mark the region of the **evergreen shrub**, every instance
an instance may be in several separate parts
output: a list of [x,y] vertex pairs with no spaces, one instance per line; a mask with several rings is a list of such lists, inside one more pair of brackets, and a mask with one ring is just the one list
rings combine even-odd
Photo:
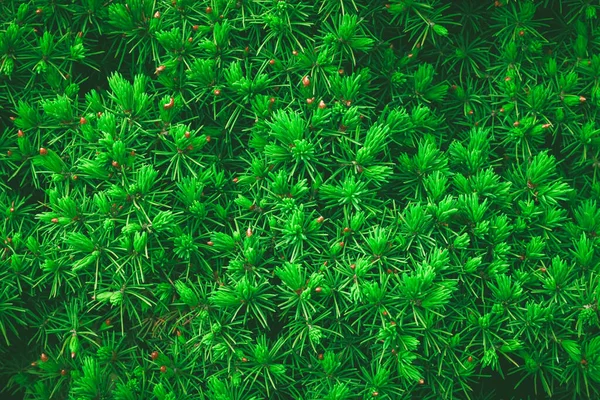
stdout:
[[600,399],[600,180],[600,2],[587,0],[0,0],[0,398],[113,400],[404,399]]

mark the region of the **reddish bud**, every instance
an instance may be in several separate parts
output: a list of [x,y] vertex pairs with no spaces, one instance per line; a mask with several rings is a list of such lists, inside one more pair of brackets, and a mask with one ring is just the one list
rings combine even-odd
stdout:
[[153,360],[155,360],[159,357],[159,353],[157,351],[153,351],[150,356],[151,356],[152,361]]
[[348,233],[352,230],[350,228],[346,227],[343,229],[343,233]]
[[319,360],[323,360],[324,357],[323,354],[318,354],[318,358]]
[[36,8],[36,13],[37,15],[41,15],[43,12],[42,8],[38,8],[37,10]]
[[163,104],[163,109],[165,109],[165,110],[173,108],[174,104],[174,99],[175,98],[171,97],[168,103]]
[[339,245],[339,247],[344,247],[345,243],[344,242],[340,242]]
[[504,113],[505,111],[505,109],[504,108],[500,108],[499,111],[500,113]]
[[298,51],[297,50],[293,50],[292,53],[295,57],[296,56],[298,55]]
[[519,121],[515,121],[513,124],[514,127],[518,127],[520,126],[520,122]]
[[580,96],[579,99],[580,103],[584,103],[586,100],[586,98],[582,96]]
[[188,139],[190,138],[190,133],[191,132],[187,131],[184,133],[184,137]]
[[39,153],[42,156],[46,156],[48,154],[47,149],[43,148],[40,148]]
[[374,391],[372,394],[373,397],[376,397],[380,394],[376,391]]
[[71,357],[73,360],[76,356],[76,352],[71,352]]
[[303,85],[304,87],[308,87],[310,84],[310,80],[308,76],[304,76],[302,80]]
[[40,358],[42,362],[46,362],[50,359],[49,358],[45,353],[42,353],[40,357]]
[[214,242],[210,241],[209,242],[208,240],[207,245],[212,247],[214,244]]
[[232,181],[233,181],[233,183],[237,184],[239,180],[236,176]]
[[425,382],[426,381],[422,378],[420,378],[418,382],[420,385],[423,385]]
[[164,71],[166,67],[163,65],[158,66],[155,70],[155,75],[159,75]]
[[324,222],[324,218],[323,216],[319,216],[317,219],[317,223],[321,224],[322,223]]
[[511,80],[511,77],[505,77],[504,81],[505,80],[507,82]]
[[246,357],[242,357],[241,361],[245,363],[246,362],[248,362],[248,359]]
[[112,162],[112,166],[115,168],[119,168],[120,164],[117,161],[113,160]]
[[325,109],[326,107],[326,103],[322,100],[321,100],[318,106],[320,110],[321,109]]
[[545,124],[543,124],[542,127],[543,129],[547,129],[551,127],[551,124],[547,123]]
[[316,289],[315,287],[315,291],[316,293],[320,293],[322,292],[322,288],[321,287],[317,287]]
[[51,222],[56,224],[57,222],[58,224],[58,218],[53,218],[52,217]]
[[199,29],[199,25],[193,25],[192,29],[194,32],[198,30]]
[[588,364],[587,360],[585,359],[581,359],[580,364],[583,366],[587,366]]
[[38,363],[36,362],[32,362],[30,365],[33,367],[37,367],[38,365]]
[[383,313],[383,316],[387,316],[388,314],[388,312],[387,311],[383,311],[382,315]]
[[83,125],[87,123],[87,121],[85,117],[81,117],[79,123],[80,121],[80,125]]
[[345,72],[344,69],[343,70],[342,68],[338,70],[338,74],[340,75],[344,75]]
[[356,266],[355,264],[351,264],[350,267],[351,270],[355,270]]
[[60,373],[62,376],[66,376],[68,372],[66,371],[68,370],[62,369]]
[[110,326],[112,322],[111,323],[111,319],[106,319],[105,321],[105,325],[108,326]]
[[163,365],[163,366],[160,367],[160,372],[162,373],[166,373],[167,371],[167,367]]
[[133,149],[130,153],[130,155],[131,157],[135,157],[136,154],[134,150]]
[[17,133],[18,138],[20,138],[24,137],[24,133],[23,131],[19,129]]
[[524,36],[525,35],[525,31],[524,30],[520,30],[519,32],[519,36]]
[[246,232],[246,237],[248,237],[248,238],[252,236],[253,234],[252,230],[250,229],[252,228],[248,228]]
[[274,104],[275,102],[275,98],[273,97],[272,96],[269,100],[270,104]]
[[413,57],[413,54],[411,53],[410,52],[407,56],[409,59]]
[[548,272],[547,271],[546,267],[542,267],[538,270],[541,272],[544,273]]
[[213,9],[209,6],[210,7],[206,7],[206,12],[207,14],[211,14],[213,11]]
[[467,360],[470,364],[473,360],[473,357],[471,356],[469,356]]
[[11,150],[9,150],[8,149],[7,154],[9,157],[13,155],[11,154],[13,154]]
[[468,113],[469,115],[473,115],[474,113],[474,111],[473,110],[469,110]]
[[215,89],[213,92],[215,96],[220,96],[221,92],[219,89]]
[[277,62],[273,59],[271,59],[269,62],[270,65],[273,65]]
[[315,99],[313,98],[308,98],[306,101],[309,105],[313,103]]
[[154,15],[154,19],[155,18],[157,19],[161,17],[161,15],[159,11],[156,11]]

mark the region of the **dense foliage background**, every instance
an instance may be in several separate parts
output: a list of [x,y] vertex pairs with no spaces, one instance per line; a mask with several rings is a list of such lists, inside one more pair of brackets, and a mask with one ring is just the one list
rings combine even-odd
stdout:
[[481,399],[522,398],[596,399],[600,397],[599,152],[600,3],[592,0],[507,1],[451,0],[198,1],[190,0],[0,0],[0,389],[2,398],[51,399],[240,399]]

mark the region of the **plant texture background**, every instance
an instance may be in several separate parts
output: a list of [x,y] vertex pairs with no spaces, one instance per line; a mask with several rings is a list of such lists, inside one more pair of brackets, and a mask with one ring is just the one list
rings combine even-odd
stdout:
[[600,125],[600,4],[594,0],[320,0],[22,0],[0,0],[0,397],[9,399],[220,400],[298,399],[598,399],[600,395],[600,238]]

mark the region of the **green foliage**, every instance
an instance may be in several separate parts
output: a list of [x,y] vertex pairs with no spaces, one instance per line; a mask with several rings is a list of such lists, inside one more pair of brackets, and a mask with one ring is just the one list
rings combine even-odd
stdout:
[[0,395],[31,399],[249,399],[466,399],[523,398],[591,399],[600,398],[600,239],[600,130],[597,122],[600,103],[600,6],[590,1],[568,0],[415,0],[233,1],[153,0],[13,1],[0,2]]

